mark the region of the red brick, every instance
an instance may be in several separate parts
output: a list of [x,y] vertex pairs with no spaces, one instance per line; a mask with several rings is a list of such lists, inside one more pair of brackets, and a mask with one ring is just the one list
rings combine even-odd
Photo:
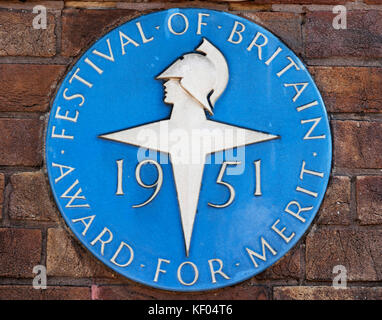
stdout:
[[4,174],[0,173],[0,204],[2,204],[4,200],[4,194],[5,182],[5,178]]
[[382,0],[363,0],[364,3],[369,4],[377,4],[381,5],[382,4]]
[[274,265],[255,277],[256,280],[281,279],[289,280],[292,279],[299,279],[301,274],[301,248],[296,248],[289,252],[279,261]]
[[333,224],[342,225],[349,225],[351,221],[350,200],[351,202],[351,189],[350,178],[345,176],[336,176],[331,178],[323,202],[321,205],[320,210],[318,214],[318,224],[329,225]]
[[[149,1],[141,1],[137,2],[125,1],[118,3],[118,8],[125,9],[137,10],[141,11],[156,10],[165,10],[171,8],[206,8],[216,10],[224,11],[228,11],[229,3],[218,0],[216,1],[194,0],[190,1],[184,0],[172,0],[168,1],[158,0],[151,0]],[[232,0],[235,1],[241,1],[239,0]]]
[[36,14],[26,11],[19,12],[5,11],[1,11],[0,18],[0,56],[29,56],[50,57],[55,55],[56,51],[55,20],[53,15],[48,14],[47,25],[47,29],[34,29],[32,24]]
[[[214,1],[223,2],[227,1],[232,2],[238,2],[240,3],[241,1],[251,3],[251,2],[255,2],[257,4],[322,4],[344,4],[343,0],[211,0]],[[380,1],[378,0],[368,0],[371,1]],[[154,0],[157,1],[161,1],[159,0]]]
[[382,58],[382,44],[380,40],[382,36],[382,12],[375,10],[364,11],[362,10],[347,11],[347,29],[335,30],[332,25],[333,18],[337,15],[331,12],[316,11],[307,13],[304,27],[305,53],[307,58],[321,58],[344,57],[367,58]]
[[246,1],[242,1],[238,0],[240,1],[230,1],[229,4],[229,11],[243,11],[241,12],[250,11],[272,11],[272,5],[270,4],[258,4],[258,2],[255,3],[251,1],[252,2]]
[[62,55],[67,56],[75,56],[88,47],[93,42],[112,28],[137,16],[138,12],[131,10],[90,10],[66,9],[63,14],[62,21]]
[[77,240],[70,236],[66,230],[50,228],[48,229],[47,252],[47,272],[49,276],[81,278],[91,277],[108,278],[117,278],[118,276],[95,258],[95,257],[91,255],[89,251],[82,247]]
[[382,176],[361,176],[357,178],[356,186],[357,194],[357,210],[358,218],[362,225],[375,224],[382,224]]
[[242,15],[247,18],[267,28],[278,37],[282,40],[297,53],[302,53],[302,41],[301,26],[302,20],[300,15],[295,13],[281,12],[243,12]]
[[[309,4],[344,4],[343,0],[255,0],[256,3],[261,4]],[[236,1],[234,0],[223,0],[226,1]],[[377,1],[379,0],[375,0],[373,1]],[[216,0],[219,1],[221,0]],[[236,0],[239,1],[241,0]]]
[[0,150],[3,150],[0,154],[0,165],[19,166],[39,166],[42,162],[42,141],[43,121],[36,119],[20,119],[0,118],[0,133],[2,138],[0,140]]
[[160,290],[152,289],[143,286],[137,285],[111,286],[93,286],[92,291],[93,299],[102,300],[146,300],[150,299],[159,300],[227,300],[265,300],[269,299],[269,295],[267,289],[261,286],[252,286],[244,283],[234,286],[208,292],[194,293],[168,292]]
[[42,238],[40,230],[32,229],[14,229],[0,228],[0,276],[18,278],[26,278],[33,277],[33,267],[40,264],[41,254],[41,244]]
[[3,205],[2,205],[4,200],[4,196],[5,182],[5,178],[3,174],[0,174],[0,220],[2,217]]
[[382,156],[378,156],[382,154],[382,123],[373,121],[332,121],[332,132],[334,139],[334,163],[335,167],[350,168],[382,168]]
[[336,289],[332,287],[328,286],[316,286],[304,287],[300,286],[298,287],[287,286],[285,287],[275,287],[273,293],[274,291],[274,299],[277,300],[382,300],[382,288],[378,287],[349,287],[345,289]]
[[43,112],[48,110],[50,100],[53,92],[60,77],[65,70],[65,66],[53,65],[13,64],[0,64],[0,111],[20,112],[33,112],[38,111]]
[[6,285],[0,286],[0,300],[90,300],[91,296],[90,289],[89,287],[63,287],[49,286],[49,282],[47,288],[48,289],[35,289],[31,286],[20,286],[18,285],[14,286]]
[[9,216],[11,219],[24,220],[49,221],[58,221],[58,214],[55,205],[49,196],[50,194],[45,176],[42,172],[22,172],[24,173],[13,174],[10,180],[12,188],[12,191],[10,195],[9,210]]
[[314,78],[317,85],[323,97],[326,107],[329,112],[382,112],[382,68],[364,67],[310,67],[309,69]]
[[382,281],[382,257],[381,253],[382,241],[382,234],[381,230],[327,229],[313,229],[308,236],[306,240],[306,277],[310,280],[319,280],[332,281],[335,275],[332,272],[335,265],[343,265],[347,270],[347,281]]

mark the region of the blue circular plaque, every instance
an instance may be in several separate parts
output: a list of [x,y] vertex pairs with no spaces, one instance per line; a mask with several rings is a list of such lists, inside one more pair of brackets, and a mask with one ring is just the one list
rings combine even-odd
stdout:
[[332,152],[330,130],[324,103],[307,69],[296,55],[273,34],[254,23],[236,15],[205,9],[172,9],[141,16],[112,30],[87,50],[67,74],[58,91],[52,106],[46,136],[46,165],[52,190],[59,209],[69,227],[88,250],[109,267],[130,279],[157,288],[180,291],[196,291],[214,289],[234,284],[254,276],[272,265],[287,253],[303,235],[315,217],[325,193],[330,172]]

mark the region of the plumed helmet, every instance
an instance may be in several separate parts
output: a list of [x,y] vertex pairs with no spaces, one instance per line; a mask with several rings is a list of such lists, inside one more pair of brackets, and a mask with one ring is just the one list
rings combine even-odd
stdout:
[[159,75],[155,79],[180,79],[180,85],[191,95],[202,104],[202,106],[212,114],[212,110],[217,100],[224,91],[228,83],[229,73],[227,63],[222,53],[206,39],[204,37],[202,42],[195,50],[202,53],[188,53],[178,59]]

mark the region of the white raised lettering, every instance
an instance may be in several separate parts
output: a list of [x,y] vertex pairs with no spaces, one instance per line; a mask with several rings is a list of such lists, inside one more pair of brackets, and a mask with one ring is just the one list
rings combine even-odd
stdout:
[[[123,33],[124,32],[119,31],[120,41],[121,43],[122,55],[125,55],[125,46],[131,43],[136,47],[140,46],[139,45],[138,43]],[[128,41],[124,41],[124,39],[126,40]]]
[[[105,244],[106,244],[111,242],[113,238],[113,234],[112,233],[108,228],[104,227],[104,228],[101,232],[90,244],[93,246],[95,243],[100,242],[101,244],[101,255],[104,255],[104,250]],[[110,237],[106,240],[102,240],[102,238],[107,232],[109,236]]]
[[[243,39],[241,33],[245,30],[245,26],[243,23],[236,21],[235,22],[232,31],[227,41],[228,41],[234,44],[238,44],[241,43],[242,39]],[[233,38],[235,34],[240,38],[237,40],[233,40]],[[237,30],[238,25],[239,26],[242,28],[239,30]]]
[[163,269],[161,269],[161,265],[163,261],[164,262],[168,264],[170,263],[170,260],[169,260],[158,258],[158,262],[153,282],[158,282],[159,273],[164,273],[168,272]]
[[74,117],[69,117],[69,115],[70,111],[66,111],[64,115],[60,114],[61,107],[59,106],[58,105],[55,116],[56,119],[60,119],[69,121],[74,122],[76,123],[78,118],[79,113],[77,110]]
[[136,25],[141,36],[142,41],[143,43],[147,43],[153,40],[154,38],[155,37],[147,38],[146,37],[143,30],[140,22],[136,22]]
[[[231,278],[228,276],[222,271],[223,267],[223,263],[221,259],[210,259],[208,261],[210,269],[212,281],[212,283],[216,283],[216,274],[220,274],[223,278],[228,279],[230,279]],[[219,266],[217,270],[216,271],[213,265],[214,262],[217,262]]]
[[278,254],[277,253],[268,243],[263,237],[261,237],[262,255],[259,254],[252,250],[248,248],[246,248],[246,250],[250,257],[253,263],[256,268],[258,267],[258,264],[256,260],[255,261],[255,257],[264,261],[266,261],[267,260],[265,248],[269,248],[267,249],[274,255]]
[[[300,204],[296,201],[290,201],[284,210],[286,212],[293,216],[302,222],[305,223],[305,218],[301,217],[300,214],[302,212],[311,211],[309,210],[313,209],[313,206],[309,207],[306,207],[302,208]],[[298,211],[294,211],[290,209],[291,205],[292,207],[293,205],[297,207]]]
[[203,21],[203,17],[209,17],[210,15],[211,14],[202,13],[198,13],[198,23],[197,32],[196,34],[200,35],[201,33],[201,29],[202,25],[206,26],[208,24],[204,22]]
[[[96,215],[93,215],[91,216],[75,219],[72,219],[73,224],[74,223],[81,222],[85,227],[82,233],[83,236],[85,236]],[[90,220],[87,224],[86,220]]]
[[73,202],[78,199],[86,200],[85,196],[81,195],[82,189],[81,190],[80,186],[73,196],[68,195],[75,186],[79,183],[78,179],[59,197],[70,199],[66,205],[65,207],[68,208],[86,207],[90,207],[89,204],[82,204],[72,205]]
[[[258,56],[259,60],[262,60],[262,47],[264,47],[268,42],[268,38],[263,34],[259,32],[258,31],[256,35],[250,44],[247,49],[247,51],[251,51],[254,45],[255,46],[258,48]],[[260,44],[257,43],[257,40],[261,37],[263,38],[263,42]]]
[[79,81],[84,84],[90,88],[92,88],[93,84],[87,81],[78,75],[78,74],[80,70],[80,68],[77,68],[76,70],[70,79],[69,78],[69,83],[72,84],[73,79],[75,79]]
[[[53,163],[52,162],[52,167],[58,167],[60,171],[60,175],[59,177],[55,179],[55,183],[56,183],[62,179],[64,177],[69,174],[76,169],[74,168],[69,166]],[[63,169],[67,169],[64,173],[64,170]]]
[[284,234],[286,227],[282,228],[281,230],[276,227],[277,225],[280,221],[280,219],[277,219],[273,225],[272,225],[271,229],[277,233],[286,243],[289,243],[291,239],[295,236],[295,233],[293,231],[289,236],[289,237]]
[[311,134],[317,125],[318,125],[322,118],[320,116],[319,118],[315,118],[306,120],[301,120],[301,124],[303,124],[313,122],[313,124],[306,134],[305,135],[303,139],[303,140],[320,139],[325,139],[327,135],[311,136]]
[[109,37],[106,41],[108,45],[109,55],[102,53],[95,49],[92,53],[101,57],[112,62],[114,62],[114,57],[110,42],[110,41]]
[[[168,27],[171,33],[172,33],[175,35],[181,35],[185,33],[188,29],[189,25],[189,22],[187,18],[184,14],[178,12],[171,15],[168,20]],[[173,20],[174,16],[179,16],[183,18],[185,25],[183,31],[179,32],[175,32],[173,29],[172,22],[172,18]]]
[[[189,261],[186,261],[179,265],[177,272],[177,276],[180,283],[187,286],[191,286],[197,282],[199,276],[199,272],[197,266],[193,263]],[[185,264],[191,265],[194,271],[194,279],[190,282],[185,282],[182,277],[181,272],[184,265],[187,265]]]
[[[120,267],[126,267],[132,263],[134,256],[134,252],[130,245],[122,241],[121,241],[120,245],[117,250],[113,256],[110,260],[112,263]],[[127,248],[129,251],[129,257],[128,261],[123,264],[116,262],[116,260],[118,256],[123,248]]]

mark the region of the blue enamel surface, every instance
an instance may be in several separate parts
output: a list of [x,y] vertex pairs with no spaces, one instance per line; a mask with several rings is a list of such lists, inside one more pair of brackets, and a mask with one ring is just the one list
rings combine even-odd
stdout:
[[[203,9],[172,9],[139,17],[113,30],[95,43],[77,62],[63,81],[54,101],[47,130],[46,161],[49,178],[58,207],[66,222],[76,236],[94,255],[108,266],[132,280],[162,289],[186,291],[208,290],[235,284],[263,271],[289,251],[306,231],[318,210],[326,189],[331,167],[331,136],[324,103],[310,75],[298,57],[273,34],[252,22],[231,14]],[[244,173],[237,175],[225,175],[223,180],[229,182],[236,190],[235,202],[227,208],[219,209],[208,206],[207,202],[222,203],[230,197],[227,188],[216,183],[221,164],[207,164],[205,167],[189,257],[185,255],[183,236],[171,164],[163,164],[163,185],[157,197],[144,208],[131,208],[150,197],[153,191],[139,186],[134,176],[137,163],[137,147],[100,139],[98,135],[168,118],[172,108],[163,102],[163,82],[153,79],[178,57],[195,49],[201,41],[203,36],[222,52],[228,63],[230,76],[227,88],[215,105],[214,114],[209,119],[278,135],[280,139],[245,147]],[[192,261],[199,269],[199,279],[193,286],[184,286],[177,279],[177,269],[183,261]],[[127,267],[121,268],[109,262],[122,240],[134,249],[134,261]],[[174,35],[167,29],[167,19],[173,12],[182,12],[189,21],[189,30],[183,35]],[[65,208],[69,200],[61,197],[77,178],[81,188],[86,200],[75,200],[76,204],[88,203],[91,208]],[[245,248],[261,253],[261,236],[278,252],[274,257],[268,250],[266,263],[258,259],[259,268],[255,268]],[[269,38],[269,44],[263,50],[263,61],[258,60],[257,50],[247,51],[247,47],[258,30]],[[301,222],[284,211],[287,204],[293,200],[313,209],[305,214],[306,222]],[[212,283],[208,259],[222,259],[229,280],[217,275],[217,283]],[[105,246],[105,253],[101,255],[99,242],[93,246],[89,243],[102,231],[105,226],[113,233],[113,241]],[[233,44],[227,41],[235,21],[239,21],[246,26],[241,44]],[[326,139],[302,140],[313,123],[301,124],[301,120],[323,117],[311,135],[326,135]],[[116,196],[117,174],[116,160],[124,159],[123,196]],[[255,197],[255,168],[253,162],[261,158],[262,196]],[[294,231],[295,236],[288,244],[270,228],[280,218],[279,230],[287,226],[287,235]],[[131,44],[125,46],[126,54],[122,55],[119,36],[119,30],[139,43],[138,48]],[[296,91],[284,83],[310,83],[296,103],[292,101]],[[95,49],[104,53],[108,52],[106,39],[110,39],[115,61],[111,62],[91,53]],[[142,170],[142,178],[148,185],[156,179],[155,167],[145,166]],[[83,223],[73,223],[71,220],[92,215],[97,216],[83,237]],[[306,161],[306,168],[324,173],[324,178],[306,174],[303,180],[299,179],[302,161]],[[68,111],[71,117],[79,110],[77,123],[55,118],[57,107],[61,107],[60,115]],[[288,55],[296,62],[301,70],[290,69],[282,78],[275,75],[288,64]],[[94,85],[90,89],[78,81],[68,82],[78,67],[82,76]],[[210,14],[200,36],[196,34],[199,11]],[[75,167],[74,171],[55,183],[61,172],[52,163]],[[136,25],[140,21],[148,37],[155,36],[153,41],[143,44]],[[67,95],[79,93],[85,97],[84,105],[79,106],[80,99],[65,100],[62,93],[67,88]],[[58,134],[65,128],[65,134],[74,136],[74,140],[51,138],[54,125]],[[153,281],[159,258],[170,260],[160,266],[167,271],[160,274],[157,282]],[[194,274],[190,266],[185,266],[182,273],[184,281],[192,281]],[[284,49],[268,67],[264,62],[278,47]],[[84,61],[87,57],[104,71],[101,76]],[[295,107],[318,100],[318,105],[299,112]],[[317,193],[317,198],[296,191],[297,185]],[[174,29],[183,30],[183,20],[174,18]],[[233,159],[226,153],[225,160]]]

